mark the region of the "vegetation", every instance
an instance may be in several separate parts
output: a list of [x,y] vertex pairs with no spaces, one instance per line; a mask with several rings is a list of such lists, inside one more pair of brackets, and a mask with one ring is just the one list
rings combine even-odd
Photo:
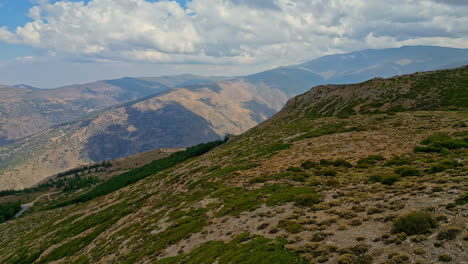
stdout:
[[457,205],[464,205],[468,203],[468,192],[467,192],[463,194],[455,201],[456,206]]
[[219,140],[213,142],[201,144],[173,154],[168,157],[154,161],[152,163],[114,177],[100,184],[90,191],[77,197],[65,202],[60,203],[55,207],[60,207],[76,203],[86,202],[100,196],[108,194],[145,178],[158,172],[169,168],[179,163],[194,157],[199,156],[222,144],[226,141]]
[[404,166],[395,169],[394,172],[402,177],[414,176],[418,176],[420,175],[420,171],[415,168],[408,166]]
[[430,212],[424,211],[416,211],[400,216],[394,220],[393,225],[393,233],[399,233],[403,232],[409,235],[418,235],[427,233],[433,228],[437,227],[437,220],[432,216]]
[[451,150],[467,148],[468,146],[468,142],[462,139],[454,139],[448,135],[443,133],[438,133],[431,136],[420,142],[420,146],[415,147],[414,151],[417,152],[428,152],[428,153],[432,152],[443,153],[444,151]]
[[357,167],[362,168],[366,168],[377,163],[377,162],[385,160],[385,158],[381,155],[371,155],[364,158],[361,158],[357,163]]
[[392,174],[387,174],[389,175],[373,175],[369,177],[368,182],[379,182],[385,185],[392,185],[397,182],[400,181],[400,176]]
[[16,202],[14,203],[1,203],[0,206],[0,223],[2,223],[8,220],[13,218],[21,209],[20,202]]
[[310,263],[294,252],[285,249],[287,242],[285,239],[279,238],[273,240],[265,238],[261,236],[253,236],[248,233],[245,233],[236,237],[230,242],[226,244],[220,241],[213,241],[205,243],[188,254],[184,254],[174,257],[163,259],[155,263],[158,264],[171,264],[184,263],[188,264],[207,263],[213,263],[226,264],[230,263],[265,264],[279,264],[283,263],[300,264]]
[[57,174],[57,177],[63,177],[71,175],[77,175],[81,173],[86,172],[92,169],[104,168],[108,168],[112,167],[112,165],[110,161],[103,161],[103,162],[90,165],[86,165],[78,168],[73,169],[60,173]]

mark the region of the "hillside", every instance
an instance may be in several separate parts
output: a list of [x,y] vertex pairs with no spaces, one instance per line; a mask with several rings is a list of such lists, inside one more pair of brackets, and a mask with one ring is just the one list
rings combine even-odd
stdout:
[[77,85],[73,85],[51,89],[38,89],[26,85],[10,86],[0,86],[0,146],[36,133],[55,125],[75,120],[96,111],[104,109],[123,102],[131,101],[175,87],[182,85],[191,84],[208,83],[228,77],[204,77],[192,75],[178,75],[149,78],[124,78]]
[[0,190],[28,188],[48,176],[85,164],[123,157],[159,148],[180,148],[218,139],[230,133],[239,134],[265,120],[279,110],[288,98],[281,91],[274,89],[263,89],[238,81],[227,81],[208,85],[195,85],[184,88],[179,88],[113,107],[102,112],[89,116],[78,121],[58,125],[39,133],[0,148]]
[[94,199],[83,200],[89,190],[68,201],[58,199],[20,218],[0,225],[0,262],[5,263],[308,263],[431,263],[442,262],[463,263],[468,257],[465,250],[467,237],[467,159],[468,114],[467,109],[468,67],[417,74],[385,79],[377,79],[354,85],[318,87],[289,101],[285,108],[268,121],[227,142],[204,155],[182,161],[169,168],[144,177],[136,171],[127,175],[141,180],[108,194],[96,195]]
[[[152,96],[141,98],[134,102],[107,108],[104,112],[82,118],[81,122],[65,123],[0,149],[0,189],[28,187],[49,175],[87,163],[117,158],[156,148],[167,147],[184,147],[216,139],[228,134],[239,134],[267,119],[279,110],[289,98],[301,93],[310,87],[319,84],[363,81],[378,76],[388,76],[422,70],[438,69],[468,61],[468,50],[438,47],[416,46],[394,49],[371,50],[327,56],[299,65],[279,68],[264,72],[225,81],[220,81],[228,77],[202,77],[191,75],[184,75],[150,78],[126,78],[95,83],[90,87],[119,87],[125,94],[116,97],[120,100],[127,100],[162,89],[184,86],[183,88]],[[43,116],[39,115],[39,120],[22,123],[24,130],[16,128],[11,131],[23,131],[22,135],[49,127],[51,122],[40,121]],[[67,94],[69,90],[80,89],[88,89],[86,84],[48,91],[46,98]],[[67,107],[57,106],[59,113],[76,103],[66,102]],[[82,103],[92,104],[93,100],[78,100],[76,104]],[[32,109],[24,120],[36,117]],[[200,85],[212,81],[218,81],[209,85]],[[3,143],[12,143],[7,137]],[[101,103],[100,107],[109,106]],[[71,117],[67,116],[61,122]],[[99,93],[106,92],[101,89]]]

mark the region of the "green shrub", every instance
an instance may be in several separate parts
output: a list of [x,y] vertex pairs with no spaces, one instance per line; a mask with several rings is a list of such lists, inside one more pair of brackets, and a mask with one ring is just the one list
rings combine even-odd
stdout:
[[339,160],[336,160],[332,162],[333,166],[339,167],[343,167],[350,168],[352,167],[352,164],[348,162],[347,161],[342,159],[337,159]]
[[407,165],[411,164],[411,160],[408,159],[403,157],[397,156],[395,156],[384,164],[386,166],[398,166]]
[[455,227],[452,226],[444,228],[442,231],[441,230],[437,236],[437,239],[440,240],[454,240],[462,231],[462,230],[456,227]]
[[281,228],[285,230],[290,233],[294,234],[298,233],[302,231],[302,225],[294,221],[286,220],[281,220],[278,224],[278,228]]
[[300,194],[295,196],[294,200],[295,200],[296,205],[303,206],[311,206],[320,202],[321,200],[320,196],[318,194],[314,193],[303,193],[305,194]]
[[326,169],[322,171],[322,174],[325,176],[337,176],[338,173],[336,173],[338,172],[332,169]]
[[437,133],[427,138],[420,142],[420,144],[426,147],[419,146],[415,147],[414,152],[438,152],[440,153],[444,151],[444,149],[449,149],[449,150],[466,148],[468,147],[468,143],[461,139],[452,139],[449,135],[442,133]]
[[12,203],[4,203],[0,204],[0,223],[1,223],[13,218],[21,209],[20,202],[16,202]]
[[353,264],[354,262],[357,258],[357,256],[353,254],[349,253],[345,254],[344,254],[338,257],[337,262],[339,264]]
[[438,163],[434,165],[430,168],[428,172],[432,174],[432,173],[436,173],[445,171],[446,170],[455,168],[461,165],[460,164],[460,163],[456,161],[452,160],[445,160],[443,161]]
[[304,172],[304,170],[298,167],[291,166],[287,168],[287,171],[294,172]]
[[420,175],[420,171],[415,168],[408,166],[401,166],[403,167],[396,168],[394,171],[394,172],[402,177],[414,176],[418,176]]
[[304,169],[308,170],[314,168],[316,168],[320,165],[316,162],[310,161],[305,161],[305,162],[301,164],[301,167]]
[[390,175],[373,175],[369,177],[368,182],[379,182],[385,185],[389,185],[390,186],[399,181],[400,180],[400,176],[392,174],[388,174]]
[[452,257],[450,255],[446,254],[441,254],[438,258],[439,261],[444,262],[448,262],[452,261]]
[[463,194],[455,201],[456,206],[457,205],[464,205],[468,203],[468,192],[467,192]]
[[430,212],[424,211],[416,211],[400,216],[395,219],[393,223],[393,233],[399,233],[403,232],[409,235],[418,235],[427,233],[433,228],[437,227],[437,220],[432,216]]
[[369,167],[369,166],[377,163],[377,162],[385,160],[385,158],[381,155],[370,155],[370,156],[363,158],[359,159],[357,163],[357,167],[361,168],[365,168]]

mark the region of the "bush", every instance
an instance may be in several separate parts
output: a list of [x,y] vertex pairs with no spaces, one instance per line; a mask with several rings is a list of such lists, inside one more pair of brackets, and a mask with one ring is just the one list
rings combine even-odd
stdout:
[[370,155],[370,156],[360,159],[357,163],[357,167],[362,168],[366,168],[378,162],[379,161],[385,160],[385,158],[381,155]]
[[448,148],[449,150],[466,148],[468,147],[468,143],[461,139],[452,139],[449,135],[442,133],[438,133],[431,136],[420,142],[420,144],[424,146],[419,146],[415,147],[414,152],[437,152],[441,153]]
[[457,205],[464,205],[468,203],[468,192],[467,192],[463,194],[455,201],[456,206]]
[[352,167],[352,164],[348,162],[347,161],[342,159],[337,159],[339,160],[336,160],[332,162],[333,166],[339,167],[343,167],[350,168]]
[[398,166],[407,165],[411,164],[411,161],[408,159],[403,157],[395,156],[384,164],[386,166]]
[[288,169],[287,167],[287,171],[294,172],[304,172],[304,170],[298,167],[290,166]]
[[294,234],[298,233],[302,231],[302,225],[296,222],[288,220],[281,220],[278,225],[278,228],[281,228],[285,230],[290,233]]
[[340,256],[337,260],[337,263],[340,264],[351,264],[356,260],[357,256],[353,254],[349,253],[348,254],[344,254]]
[[453,259],[452,258],[450,255],[446,254],[443,254],[439,256],[438,259],[439,261],[444,262],[449,262]]
[[419,176],[420,174],[419,170],[418,170],[415,168],[408,166],[405,166],[397,168],[393,171],[402,177],[413,176]]
[[400,180],[400,177],[397,175],[391,174],[389,175],[373,175],[369,177],[368,182],[379,182],[385,185],[389,185],[390,186],[394,184],[396,182]]
[[295,196],[295,201],[296,205],[305,206],[311,206],[320,202],[321,200],[320,196],[318,194],[314,193],[303,193],[305,194],[300,194]]
[[450,226],[452,227],[446,227],[444,230],[440,231],[436,238],[439,240],[453,240],[460,234],[462,230],[456,227]]
[[437,227],[437,220],[433,217],[431,213],[426,211],[416,211],[400,216],[394,220],[393,225],[393,233],[399,233],[403,232],[409,235],[418,235],[427,233],[433,228]]
[[461,165],[457,161],[451,160],[445,160],[434,165],[429,169],[429,173],[435,173],[442,172],[446,170],[455,168]]
[[324,176],[335,176],[337,175],[337,171],[331,169],[327,169],[323,171],[322,172]]
[[4,222],[13,218],[21,209],[20,202],[16,202],[12,203],[6,203],[0,204],[0,223]]
[[314,168],[316,168],[320,165],[316,162],[310,161],[305,161],[305,162],[301,164],[301,167],[304,169],[308,170]]

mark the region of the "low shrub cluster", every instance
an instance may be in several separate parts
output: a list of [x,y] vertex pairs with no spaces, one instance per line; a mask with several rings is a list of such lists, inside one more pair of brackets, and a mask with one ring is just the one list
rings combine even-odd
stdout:
[[416,211],[400,216],[394,220],[392,232],[396,233],[400,233],[404,232],[408,235],[419,235],[427,233],[432,229],[437,227],[437,220],[433,217],[431,213],[426,211]]
[[374,164],[378,163],[377,162],[385,160],[385,158],[381,155],[370,155],[370,156],[363,158],[359,159],[357,163],[357,167],[362,168],[367,168]]
[[394,172],[402,177],[414,176],[418,176],[420,175],[420,171],[418,169],[408,166],[403,166],[395,169]]
[[20,202],[15,202],[13,203],[4,203],[0,204],[0,223],[2,223],[8,220],[13,218],[21,209]]
[[414,149],[415,152],[426,152],[431,153],[429,152],[443,153],[449,150],[468,148],[468,142],[463,139],[453,139],[448,135],[444,133],[438,133],[431,136],[420,142],[420,146],[416,146]]
[[385,185],[392,185],[400,180],[400,176],[393,174],[390,174],[386,175],[373,175],[369,177],[368,182],[379,182]]

